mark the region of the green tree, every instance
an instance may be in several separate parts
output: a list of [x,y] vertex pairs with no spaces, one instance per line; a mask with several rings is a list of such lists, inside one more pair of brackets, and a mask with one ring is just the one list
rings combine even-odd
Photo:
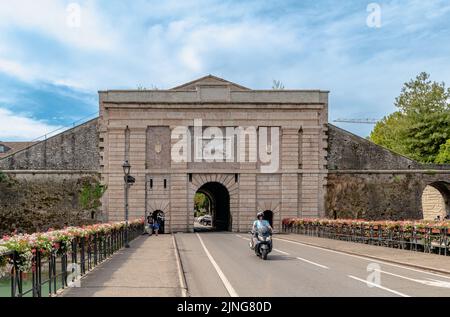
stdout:
[[79,199],[80,203],[83,209],[88,210],[94,210],[98,209],[101,205],[101,198],[105,192],[107,187],[98,183],[93,184],[87,183],[82,187]]
[[429,74],[423,72],[414,79],[409,82],[404,84],[400,96],[396,98],[395,105],[399,110],[381,120],[376,125],[370,136],[371,140],[378,144],[386,147],[392,150],[421,162],[430,163],[435,162],[440,149],[441,145],[445,143],[450,136],[450,89],[445,89],[445,83],[431,82]]
[[440,150],[436,158],[435,163],[440,164],[450,164],[450,139],[448,139],[446,143],[441,145]]
[[202,193],[196,193],[194,197],[195,215],[196,217],[204,214],[208,207],[209,201],[206,195]]
[[385,117],[376,124],[372,132],[371,131],[370,139],[377,144],[385,147],[397,153],[403,154],[407,153],[403,142],[402,141],[405,128],[404,127],[406,123],[404,117],[399,111],[397,111]]

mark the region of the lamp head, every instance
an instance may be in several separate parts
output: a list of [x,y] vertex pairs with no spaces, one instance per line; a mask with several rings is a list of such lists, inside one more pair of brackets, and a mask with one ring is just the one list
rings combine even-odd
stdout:
[[130,174],[131,166],[128,161],[129,160],[125,160],[122,166],[123,168],[124,173],[125,175],[129,175]]

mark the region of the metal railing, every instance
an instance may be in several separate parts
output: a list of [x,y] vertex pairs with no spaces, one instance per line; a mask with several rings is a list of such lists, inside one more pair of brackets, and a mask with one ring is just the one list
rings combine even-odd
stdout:
[[424,228],[412,228],[407,230],[386,228],[381,226],[372,225],[368,226],[351,226],[347,225],[337,226],[320,225],[314,224],[291,225],[283,224],[283,233],[294,233],[324,238],[381,246],[420,252],[431,253],[447,256],[450,255],[450,234],[448,229]]
[[[33,255],[31,269],[27,272],[21,272],[20,267],[21,259],[19,254],[14,251],[9,251],[0,255],[0,257],[7,258],[11,264],[10,279],[10,297],[32,297],[55,296],[59,290],[72,286],[78,280],[96,266],[110,257],[116,252],[124,247],[126,230],[122,228],[120,229],[115,229],[107,233],[98,233],[90,235],[86,237],[78,237],[71,240],[67,247],[48,253],[44,253],[38,249]],[[128,237],[130,241],[143,234],[144,225],[129,226],[128,233]]]

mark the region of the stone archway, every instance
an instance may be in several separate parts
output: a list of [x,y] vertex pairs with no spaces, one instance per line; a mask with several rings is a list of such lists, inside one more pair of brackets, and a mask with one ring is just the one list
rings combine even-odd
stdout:
[[[194,210],[194,197],[196,192],[202,192],[216,202],[217,214],[219,216],[217,226],[218,224],[217,230],[234,231],[238,231],[239,226],[238,193],[238,177],[234,174],[193,174],[190,178],[190,184],[191,184],[189,196],[192,211]],[[188,212],[188,222],[191,227],[191,231],[193,231],[194,216],[193,212]]]
[[450,215],[450,183],[443,181],[437,181],[427,185],[423,190],[421,199],[422,201],[423,219],[428,220],[434,220],[438,218],[438,217],[442,220]]
[[228,191],[225,186],[218,182],[208,182],[201,186],[197,191],[197,193],[202,193],[209,197],[211,203],[212,219],[212,226],[214,230],[221,231],[230,231],[232,226],[232,217],[230,211],[230,197]]
[[165,229],[165,213],[161,210],[156,210],[151,214],[151,218],[152,216],[154,222],[158,222],[159,226],[159,233],[164,234],[166,230]]
[[264,216],[264,220],[267,220],[273,228],[273,217],[274,213],[270,210],[266,210],[263,212]]

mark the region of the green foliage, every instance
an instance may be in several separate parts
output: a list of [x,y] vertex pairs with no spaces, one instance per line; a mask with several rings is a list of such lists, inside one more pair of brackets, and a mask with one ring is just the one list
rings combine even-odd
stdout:
[[405,119],[400,112],[397,111],[385,117],[381,121],[377,122],[372,132],[371,131],[370,139],[377,144],[385,147],[397,153],[404,154],[406,153],[406,148],[402,141],[404,137],[404,128],[406,124]]
[[387,148],[421,162],[427,163],[431,163],[435,162],[442,145],[450,138],[450,89],[446,89],[444,83],[431,82],[429,74],[423,72],[414,79],[409,82],[404,84],[400,96],[396,98],[395,105],[399,110],[381,120],[376,125],[370,136],[372,141]]
[[209,206],[209,200],[207,196],[205,194],[201,193],[196,193],[194,197],[194,203],[195,215],[196,217],[201,216],[207,214],[207,210]]
[[435,163],[440,164],[450,164],[450,139],[448,139],[446,143],[441,145],[440,148],[440,150],[436,158]]
[[93,184],[89,183],[83,185],[79,198],[80,203],[83,209],[87,210],[91,210],[99,208],[102,205],[100,200],[106,190],[106,186],[102,185],[98,182]]
[[0,182],[4,182],[8,180],[8,178],[6,174],[1,171],[0,172]]

